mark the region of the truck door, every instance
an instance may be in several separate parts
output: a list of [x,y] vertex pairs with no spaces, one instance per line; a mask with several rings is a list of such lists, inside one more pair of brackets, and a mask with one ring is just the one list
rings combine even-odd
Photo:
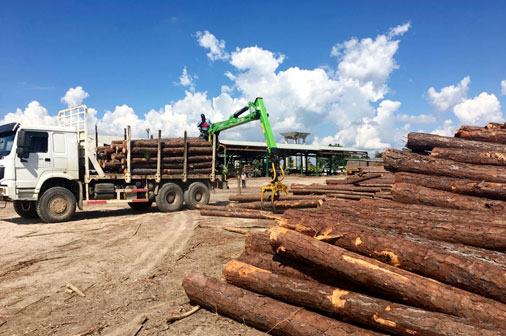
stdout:
[[16,156],[15,161],[16,183],[16,189],[18,189],[18,193],[23,193],[23,191],[30,193],[34,190],[40,177],[47,173],[52,171],[53,167],[53,163],[51,146],[49,146],[49,136],[48,132],[42,131],[26,131],[26,136],[31,138],[30,145],[28,149],[28,158],[20,158]]

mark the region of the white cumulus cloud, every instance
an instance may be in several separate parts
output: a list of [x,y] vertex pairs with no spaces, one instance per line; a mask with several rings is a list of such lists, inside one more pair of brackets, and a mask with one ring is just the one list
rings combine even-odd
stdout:
[[203,32],[199,31],[196,34],[197,40],[200,46],[209,49],[209,53],[207,53],[208,58],[212,61],[219,60],[227,60],[230,56],[225,50],[225,40],[219,40],[212,34],[207,30]]
[[456,105],[453,110],[455,114],[462,123],[470,125],[484,125],[490,122],[503,122],[504,118],[502,113],[500,104],[497,98],[494,94],[489,94],[483,91],[481,94],[471,99],[466,99],[461,103]]
[[433,131],[430,133],[442,136],[446,136],[450,137],[454,135],[456,128],[453,124],[453,121],[450,119],[443,121],[445,122]]
[[430,103],[435,107],[436,111],[440,112],[444,112],[452,109],[456,105],[462,102],[466,99],[468,88],[470,81],[470,77],[468,76],[462,79],[456,86],[452,85],[444,87],[438,92],[434,87],[429,88],[428,92]]
[[198,78],[198,76],[188,74],[187,68],[186,65],[183,69],[182,75],[179,78],[179,85],[186,87],[188,87],[193,93],[195,90],[195,82]]
[[83,90],[82,86],[78,86],[74,88],[69,88],[64,97],[61,98],[61,102],[62,102],[66,103],[69,108],[72,107],[77,106],[82,104],[83,100],[89,96],[87,92]]
[[432,124],[436,122],[437,121],[434,115],[430,115],[426,114],[416,115],[401,114],[397,115],[397,120],[410,123],[413,124]]
[[38,101],[31,101],[28,105],[24,110],[17,108],[16,112],[12,113],[7,113],[2,120],[0,124],[11,123],[17,122],[20,123],[36,125],[56,125],[56,116],[49,116],[47,109],[41,105]]
[[502,80],[501,83],[501,93],[502,95],[506,95],[506,80]]

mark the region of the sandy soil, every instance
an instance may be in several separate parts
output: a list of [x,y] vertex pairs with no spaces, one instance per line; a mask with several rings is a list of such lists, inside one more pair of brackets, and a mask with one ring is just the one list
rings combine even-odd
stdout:
[[[59,224],[45,224],[35,220],[30,221],[19,218],[10,205],[0,210],[0,335],[134,335],[139,321],[148,318],[137,335],[204,335],[209,336],[242,335],[255,336],[264,334],[227,318],[202,310],[187,318],[171,324],[166,323],[167,317],[192,309],[181,285],[182,279],[190,270],[199,270],[218,278],[225,263],[242,252],[244,245],[244,236],[222,230],[221,225],[235,226],[270,225],[270,221],[211,217],[201,217],[198,211],[185,210],[173,213],[159,213],[154,206],[149,213],[135,213],[127,207],[111,206],[94,206],[77,213],[73,221]],[[228,200],[228,196],[238,192],[234,181],[228,190],[217,190],[211,197],[211,203],[222,203]],[[267,178],[249,179],[247,193],[258,193]],[[287,184],[322,182],[324,178],[301,178],[287,177]],[[84,298],[67,289],[69,283],[84,292]]]

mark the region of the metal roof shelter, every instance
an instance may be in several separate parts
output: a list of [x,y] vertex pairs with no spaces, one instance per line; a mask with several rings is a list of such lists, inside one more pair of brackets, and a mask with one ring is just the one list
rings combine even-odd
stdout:
[[[363,156],[367,155],[367,151],[346,147],[336,147],[299,144],[277,143],[278,152],[284,157],[284,167],[287,168],[288,164],[287,158],[291,156],[300,157],[300,173],[306,173],[307,162],[308,158],[316,158],[321,157],[333,159],[334,157],[359,156]],[[267,147],[265,142],[225,140],[219,139],[220,154],[224,159],[227,164],[230,160],[247,161],[256,159],[265,160],[267,152]]]
[[[277,143],[276,145],[283,154],[290,155],[294,155],[302,153],[307,154],[334,155],[340,155],[345,156],[356,155],[361,156],[367,154],[367,151],[365,151],[347,147],[339,147],[323,146],[299,144],[295,144]],[[220,147],[227,148],[227,151],[236,151],[238,152],[243,151],[247,156],[247,152],[252,153],[257,153],[263,155],[267,152],[267,147],[265,142],[241,141],[219,139]]]

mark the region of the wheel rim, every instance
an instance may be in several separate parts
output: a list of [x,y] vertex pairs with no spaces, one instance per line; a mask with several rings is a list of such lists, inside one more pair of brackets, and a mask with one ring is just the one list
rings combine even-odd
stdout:
[[169,204],[175,203],[174,202],[176,198],[176,195],[173,193],[168,193],[166,199]]
[[197,191],[194,196],[194,199],[198,202],[200,202],[202,200],[203,196],[202,192],[198,191]]
[[51,212],[52,213],[60,216],[64,214],[67,210],[69,206],[68,207],[68,203],[64,198],[60,197],[54,197],[49,201],[49,205],[48,207]]

